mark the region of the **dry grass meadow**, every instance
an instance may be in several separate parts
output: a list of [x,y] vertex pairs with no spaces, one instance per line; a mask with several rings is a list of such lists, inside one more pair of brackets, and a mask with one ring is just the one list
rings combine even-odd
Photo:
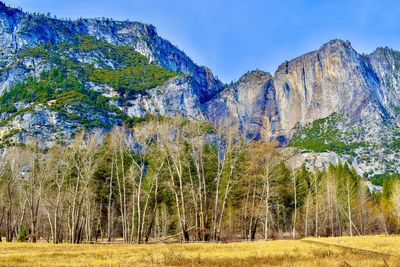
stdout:
[[292,241],[286,240],[262,242],[224,243],[159,244],[137,245],[111,244],[82,244],[78,245],[70,244],[56,244],[39,243],[35,244],[27,243],[0,243],[0,266],[326,266],[400,266],[400,236],[367,236],[369,237],[311,238]]

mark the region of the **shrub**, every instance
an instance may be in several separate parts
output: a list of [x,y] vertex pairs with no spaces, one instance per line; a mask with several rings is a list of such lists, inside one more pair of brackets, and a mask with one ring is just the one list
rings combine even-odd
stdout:
[[29,230],[24,224],[21,228],[17,238],[18,243],[19,242],[27,242],[29,239]]

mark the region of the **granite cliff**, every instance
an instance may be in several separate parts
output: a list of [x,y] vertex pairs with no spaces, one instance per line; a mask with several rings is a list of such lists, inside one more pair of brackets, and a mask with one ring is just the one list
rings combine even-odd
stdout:
[[360,172],[381,171],[398,172],[400,149],[400,52],[387,48],[379,48],[370,54],[361,54],[354,50],[349,41],[333,40],[323,45],[318,49],[281,64],[274,74],[270,74],[259,70],[248,72],[232,85],[225,85],[216,78],[208,68],[196,65],[185,53],[158,35],[155,26],[136,22],[95,19],[63,20],[39,14],[31,14],[7,6],[0,2],[0,110],[0,136],[2,146],[26,141],[31,136],[50,143],[59,140],[68,140],[80,129],[107,129],[124,123],[132,125],[138,120],[145,119],[148,114],[167,116],[179,115],[195,120],[201,119],[215,125],[227,120],[240,129],[248,139],[265,140],[278,140],[282,146],[296,148],[296,159],[316,165],[343,158],[353,163]]

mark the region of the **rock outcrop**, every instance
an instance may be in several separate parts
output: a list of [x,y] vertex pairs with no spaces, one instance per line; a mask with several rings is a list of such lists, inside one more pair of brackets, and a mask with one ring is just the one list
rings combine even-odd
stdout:
[[241,131],[245,133],[246,137],[250,139],[270,139],[273,137],[282,138],[274,134],[281,132],[281,128],[278,108],[276,104],[276,92],[273,84],[273,80],[270,74],[262,71],[251,71],[240,78],[239,81],[231,85],[205,104],[203,109],[211,123],[216,124],[224,120],[229,120],[239,127]]
[[398,105],[400,98],[398,54],[392,50],[380,49],[369,55],[360,55],[353,49],[348,41],[332,40],[317,50],[281,64],[273,76],[257,71],[246,74],[236,83],[223,91],[207,103],[205,109],[211,121],[215,122],[228,116],[233,120],[239,120],[241,128],[249,131],[249,135],[259,139],[263,138],[267,140],[278,138],[281,142],[290,139],[296,127],[308,124],[318,119],[327,117],[333,113],[343,114],[354,121],[361,123],[373,122],[378,125],[398,123]]

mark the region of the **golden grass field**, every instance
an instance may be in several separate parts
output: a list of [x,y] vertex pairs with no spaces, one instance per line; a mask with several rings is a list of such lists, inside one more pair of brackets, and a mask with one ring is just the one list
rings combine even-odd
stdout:
[[33,244],[29,243],[0,243],[0,266],[325,266],[400,266],[400,236],[369,236],[366,237],[314,238],[293,241],[287,240],[260,242],[224,243],[159,244],[137,245],[111,244],[61,244],[57,245],[44,243]]

